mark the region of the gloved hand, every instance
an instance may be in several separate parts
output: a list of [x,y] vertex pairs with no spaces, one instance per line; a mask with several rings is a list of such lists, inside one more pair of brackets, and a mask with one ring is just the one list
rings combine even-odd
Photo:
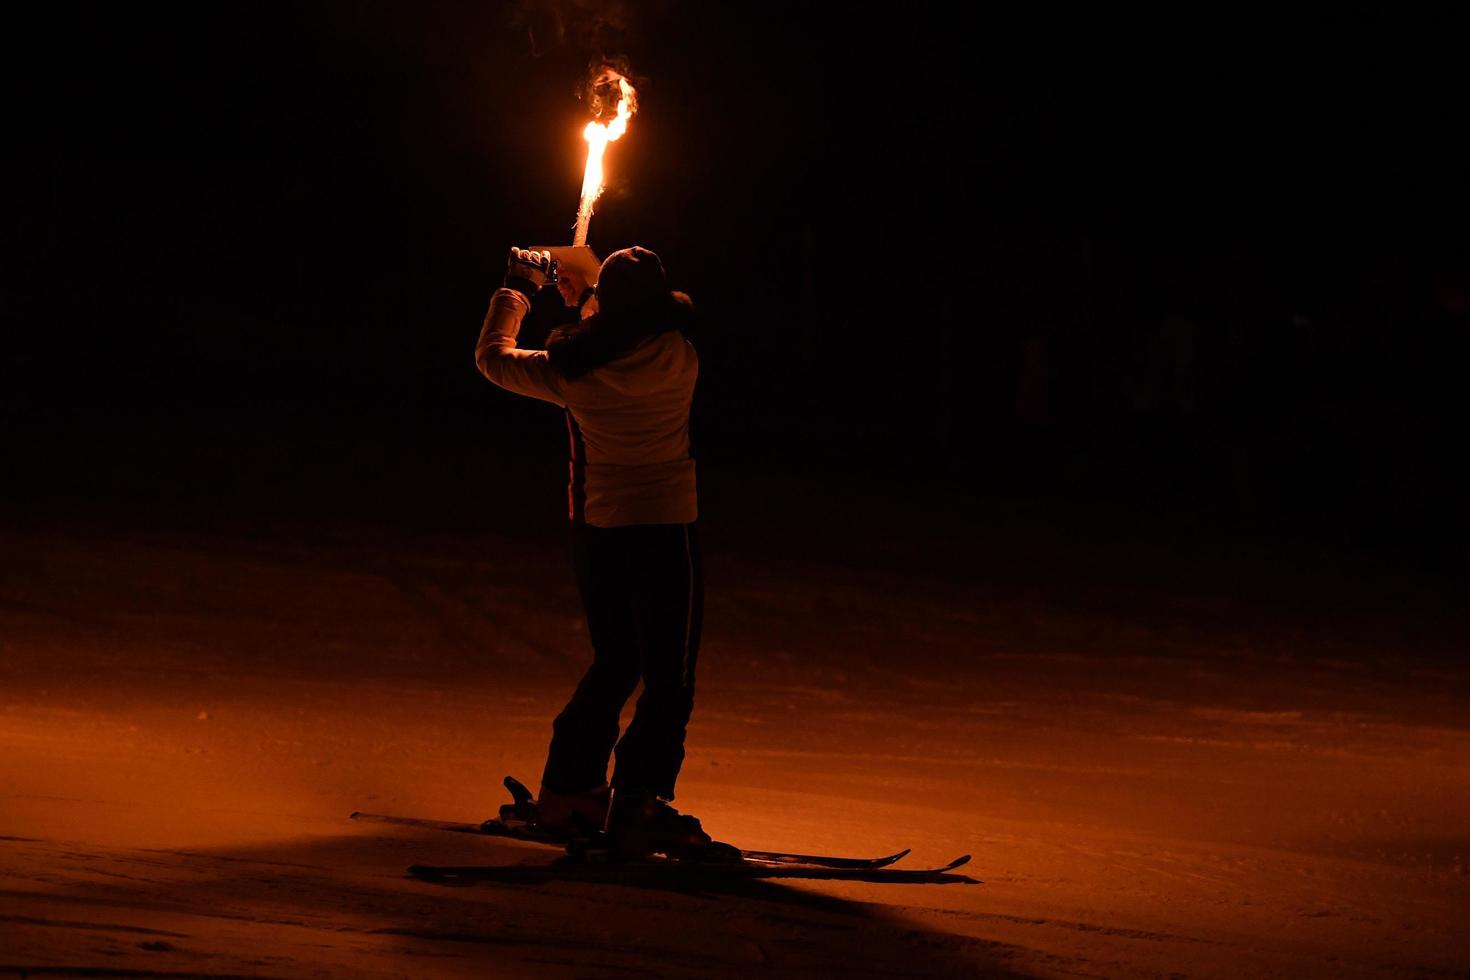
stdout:
[[530,301],[546,282],[552,270],[552,260],[549,252],[512,247],[509,254],[507,271],[503,286],[522,292]]

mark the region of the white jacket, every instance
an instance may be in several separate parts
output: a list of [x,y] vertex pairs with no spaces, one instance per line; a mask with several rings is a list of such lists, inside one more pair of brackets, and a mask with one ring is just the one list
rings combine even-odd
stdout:
[[689,415],[699,361],[692,345],[675,329],[644,340],[622,356],[575,379],[565,379],[551,366],[546,352],[516,348],[515,340],[530,303],[519,291],[501,288],[493,295],[476,348],[476,366],[485,377],[509,391],[551,402],[566,408],[570,441],[569,517],[598,527],[691,522],[698,518],[695,467],[689,448]]

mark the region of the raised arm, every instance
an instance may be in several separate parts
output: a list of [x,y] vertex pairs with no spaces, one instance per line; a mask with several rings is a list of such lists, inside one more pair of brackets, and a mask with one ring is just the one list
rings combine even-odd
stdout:
[[522,319],[530,308],[530,297],[543,282],[546,268],[541,259],[542,254],[512,248],[505,286],[497,290],[493,296],[476,345],[475,362],[480,372],[492,382],[515,393],[563,405],[563,379],[551,366],[545,352],[519,349],[515,343]]

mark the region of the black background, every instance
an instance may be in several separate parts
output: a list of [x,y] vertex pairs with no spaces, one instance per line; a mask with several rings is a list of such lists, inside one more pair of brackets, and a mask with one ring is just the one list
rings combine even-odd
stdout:
[[7,507],[22,519],[319,524],[340,518],[457,533],[514,519],[540,526],[561,519],[561,419],[553,409],[500,392],[474,372],[471,348],[509,246],[569,241],[584,154],[579,89],[599,52],[628,57],[643,100],[627,136],[608,151],[609,185],[590,239],[601,254],[634,243],[654,248],[703,313],[698,433],[707,521],[780,521],[840,535],[895,535],[1008,507],[1104,533],[1184,521],[1269,543],[1311,543],[1454,573],[1465,568],[1460,390],[1470,318],[1463,96],[1445,25],[1344,8],[1308,25],[1236,10],[1194,20],[1053,17],[1039,24],[933,6],[335,4],[54,7],[8,31],[9,179],[0,375]]

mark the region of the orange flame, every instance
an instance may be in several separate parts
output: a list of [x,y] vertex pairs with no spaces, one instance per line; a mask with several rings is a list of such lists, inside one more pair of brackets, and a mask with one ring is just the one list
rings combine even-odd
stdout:
[[594,203],[601,194],[604,184],[603,157],[607,144],[620,138],[626,131],[629,120],[637,108],[635,89],[625,77],[610,68],[605,68],[593,86],[609,85],[616,80],[620,94],[614,118],[606,124],[595,121],[589,122],[582,133],[588,144],[588,150],[573,245],[584,245]]

